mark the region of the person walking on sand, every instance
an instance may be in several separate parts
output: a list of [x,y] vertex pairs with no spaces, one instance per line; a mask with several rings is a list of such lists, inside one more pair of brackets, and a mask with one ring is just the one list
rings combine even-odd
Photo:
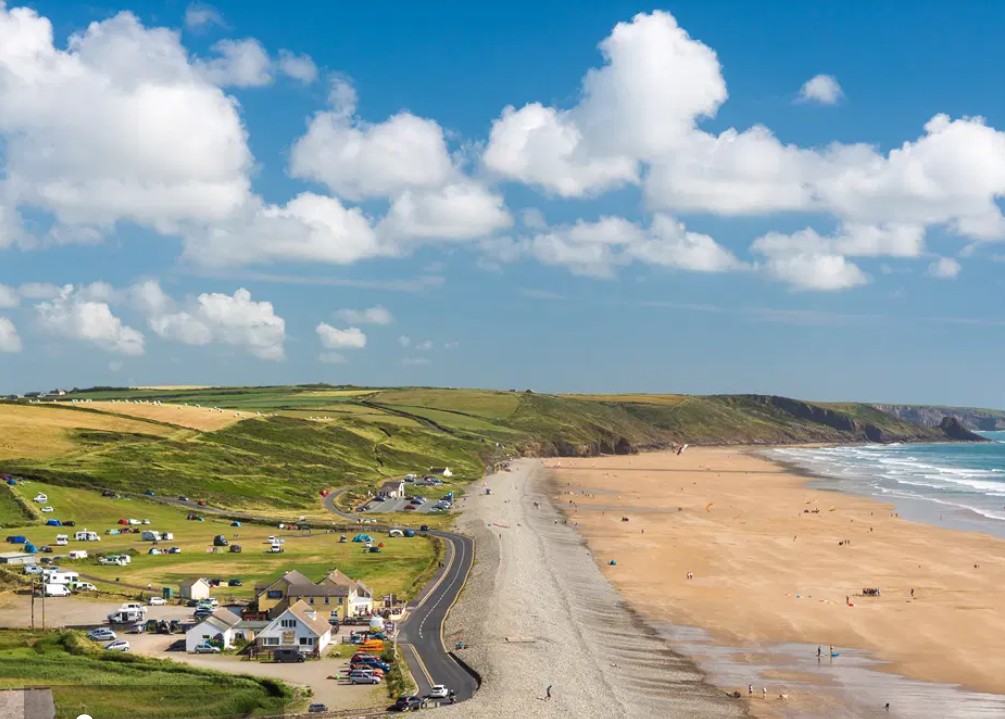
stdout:
[[762,686],[762,698],[766,700],[767,696],[767,688]]
[[753,695],[753,688],[752,684],[748,684],[748,697],[752,697]]
[[818,645],[817,654],[818,661],[821,659],[822,655],[822,647]]
[[548,685],[546,689],[546,699],[551,701],[552,697],[552,685]]

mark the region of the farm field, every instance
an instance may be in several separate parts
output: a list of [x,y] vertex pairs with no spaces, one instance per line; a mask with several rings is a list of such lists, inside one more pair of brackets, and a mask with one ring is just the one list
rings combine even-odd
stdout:
[[87,408],[107,413],[155,421],[201,431],[214,431],[231,425],[248,418],[255,417],[256,413],[236,411],[232,409],[218,411],[210,407],[199,407],[170,404],[143,404],[107,401],[89,402]]
[[[377,595],[392,593],[410,597],[417,578],[437,566],[439,547],[430,537],[392,538],[371,533],[375,541],[386,544],[380,554],[364,553],[360,543],[340,543],[340,535],[323,529],[305,532],[249,523],[234,528],[229,520],[202,513],[205,521],[191,521],[186,518],[194,510],[145,499],[113,499],[100,496],[100,492],[29,482],[14,488],[29,500],[42,491],[56,511],[46,517],[75,520],[77,526],[66,528],[35,525],[17,530],[38,546],[51,544],[56,554],[65,554],[72,549],[87,549],[88,560],[61,561],[59,565],[95,577],[99,590],[133,593],[149,584],[158,595],[162,586],[174,586],[185,579],[199,577],[242,580],[242,587],[221,587],[215,591],[218,598],[252,598],[254,585],[267,582],[294,568],[316,579],[335,566],[352,577],[366,582]],[[142,540],[139,533],[107,535],[107,529],[121,529],[119,519],[150,519],[150,524],[136,527],[141,530],[171,531],[175,538],[157,543],[158,548],[180,547],[181,554],[148,555],[153,542]],[[137,553],[128,567],[98,565],[96,553],[121,553],[132,549]],[[79,542],[72,540],[73,532],[84,528],[100,533],[101,542]],[[213,537],[223,534],[230,543],[242,545],[242,553],[231,553],[228,546],[213,551]],[[268,535],[284,538],[284,553],[266,553]],[[55,547],[56,534],[69,534],[69,546]]]
[[80,447],[75,440],[76,433],[89,430],[144,435],[151,437],[165,437],[176,431],[173,427],[128,418],[107,416],[99,413],[45,405],[28,405],[0,403],[0,460],[19,458],[49,458],[72,452]]
[[282,714],[291,707],[306,702],[303,698],[295,696],[291,688],[279,681],[194,668],[183,664],[114,652],[106,652],[76,632],[35,633],[14,630],[0,632],[0,688],[42,685],[52,687],[57,709],[57,719],[73,719],[84,713],[103,719],[174,719],[178,717],[210,716],[225,719]]

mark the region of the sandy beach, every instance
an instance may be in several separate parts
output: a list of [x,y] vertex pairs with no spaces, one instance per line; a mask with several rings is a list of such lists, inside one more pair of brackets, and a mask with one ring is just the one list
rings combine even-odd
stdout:
[[[665,622],[708,630],[716,640],[739,646],[796,642],[814,646],[863,649],[888,662],[886,669],[914,679],[960,685],[978,691],[1005,695],[1005,541],[987,535],[910,522],[895,515],[894,507],[876,501],[807,488],[807,479],[750,451],[728,448],[694,448],[680,456],[664,453],[546,461],[553,470],[552,498],[587,541],[598,566],[635,611],[654,623]],[[772,695],[785,691],[785,673],[780,671]],[[880,597],[859,596],[866,586],[880,588]]]
[[[538,460],[515,461],[511,472],[501,472],[471,486],[461,506],[460,529],[476,539],[476,562],[462,595],[448,617],[445,641],[449,647],[461,639],[467,646],[459,655],[482,674],[483,683],[474,700],[438,710],[473,719],[513,716],[620,717],[702,719],[740,717],[746,713],[743,704],[706,683],[690,661],[668,650],[665,642],[633,614],[598,569],[585,543],[549,501],[547,474]],[[553,687],[551,700],[546,695],[547,686]]]

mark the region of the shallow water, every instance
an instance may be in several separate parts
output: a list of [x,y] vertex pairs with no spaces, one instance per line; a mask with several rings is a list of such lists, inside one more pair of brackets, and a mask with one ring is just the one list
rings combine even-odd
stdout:
[[[957,686],[917,681],[882,670],[884,663],[861,651],[836,647],[840,657],[828,658],[828,647],[823,647],[824,658],[817,660],[817,645],[786,643],[739,647],[716,643],[703,629],[652,622],[657,632],[666,639],[674,650],[683,652],[694,660],[712,683],[729,691],[734,689],[746,696],[749,683],[754,685],[754,703],[762,701],[761,688],[766,687],[771,708],[777,715],[791,719],[849,719],[863,717],[966,719],[1005,718],[1005,696],[968,691]],[[793,700],[786,703],[778,699],[779,694],[788,694]],[[888,701],[891,708],[887,711],[884,707]]]

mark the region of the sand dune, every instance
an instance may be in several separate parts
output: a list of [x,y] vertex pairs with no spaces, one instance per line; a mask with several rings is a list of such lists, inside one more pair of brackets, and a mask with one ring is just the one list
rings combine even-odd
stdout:
[[[594,551],[599,565],[634,609],[653,619],[701,627],[729,643],[800,642],[867,649],[893,663],[890,668],[911,678],[960,684],[981,691],[1005,694],[1005,541],[988,536],[914,523],[892,516],[893,507],[878,502],[806,488],[804,479],[767,460],[735,449],[694,449],[679,457],[666,453],[553,461],[557,499]],[[881,597],[857,596],[864,587],[880,587]]]

